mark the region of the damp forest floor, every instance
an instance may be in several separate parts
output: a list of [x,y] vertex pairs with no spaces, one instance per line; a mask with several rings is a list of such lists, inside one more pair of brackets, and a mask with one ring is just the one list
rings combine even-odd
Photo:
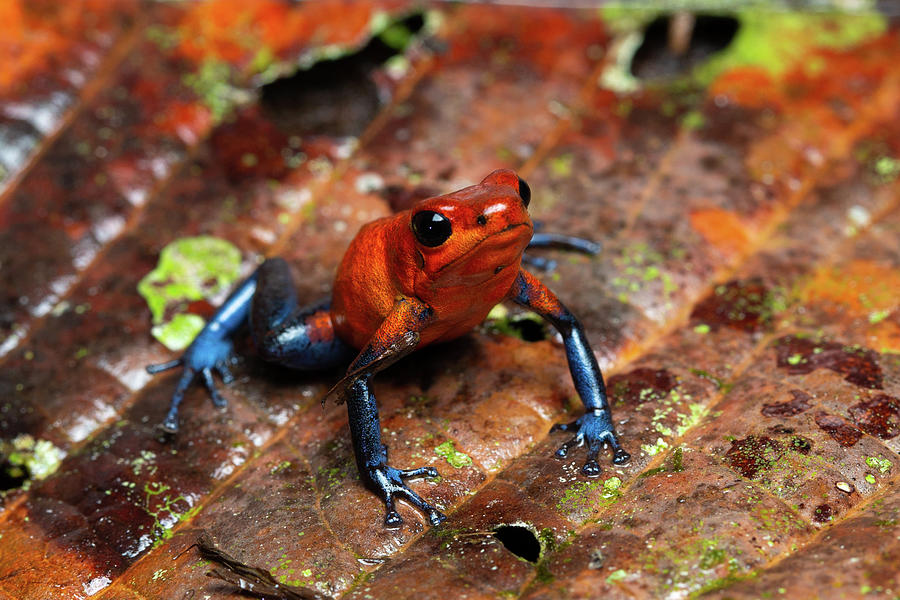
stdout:
[[[246,597],[236,586],[206,576],[212,567],[193,544],[207,532],[226,553],[282,581],[338,598],[900,598],[900,31],[894,16],[860,11],[849,14],[740,11],[698,21],[686,51],[676,55],[652,33],[653,9],[561,9],[388,1],[290,3],[7,0],[0,9],[0,47],[16,58],[0,68],[0,599],[96,598],[126,600]],[[344,406],[319,403],[340,372],[302,373],[266,366],[245,342],[221,411],[195,386],[184,399],[179,434],[166,438],[159,429],[178,374],[147,375],[143,367],[178,355],[155,338],[208,318],[228,283],[214,278],[193,296],[163,275],[142,287],[154,309],[137,289],[171,243],[204,235],[228,241],[211,254],[238,276],[276,253],[289,259],[302,301],[325,297],[343,250],[361,225],[432,195],[459,189],[503,167],[517,169],[533,190],[531,213],[550,231],[588,237],[604,244],[598,257],[541,251],[558,264],[552,272],[535,271],[581,319],[606,377],[617,428],[633,459],[619,468],[602,453],[603,473],[593,480],[580,475],[583,449],[560,461],[552,454],[567,437],[549,428],[580,413],[558,336],[513,307],[462,339],[413,354],[374,379],[385,439],[394,466],[435,466],[442,477],[413,481],[412,488],[449,515],[438,528],[402,504],[403,528],[385,530],[381,502],[361,486],[353,460]]]

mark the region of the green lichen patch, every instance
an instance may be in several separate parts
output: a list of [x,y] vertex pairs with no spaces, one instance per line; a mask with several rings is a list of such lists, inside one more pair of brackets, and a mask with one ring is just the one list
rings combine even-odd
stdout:
[[884,474],[888,473],[892,468],[892,463],[887,459],[880,456],[877,457],[872,456],[865,458],[865,462],[870,468],[878,470],[879,473]]
[[807,60],[812,50],[828,48],[846,48],[881,34],[886,30],[886,19],[874,11],[861,11],[855,14],[785,12],[760,10],[744,10],[734,14],[741,24],[735,37],[727,48],[696,69],[694,75],[702,83],[709,83],[720,74],[738,67],[751,66],[762,68],[776,77],[801,64],[812,71],[819,67],[816,62]]
[[[708,590],[714,582],[741,576],[742,568],[738,558],[740,551],[731,548],[727,542],[717,537],[682,540],[675,546],[659,546],[651,545],[640,558],[642,571],[660,576],[662,595],[677,597],[693,596],[703,590]],[[693,529],[698,530],[703,526],[701,522]]]
[[240,275],[241,252],[228,241],[209,236],[178,239],[166,246],[162,251],[156,268],[145,276],[138,284],[138,291],[146,300],[152,316],[154,337],[173,351],[181,350],[188,346],[205,323],[201,317],[183,312],[189,302],[212,298],[232,285]]
[[47,440],[36,439],[27,434],[22,434],[10,441],[0,439],[0,456],[7,457],[0,465],[4,478],[13,481],[21,481],[21,485],[27,487],[30,480],[41,480],[54,473],[59,467],[66,453],[51,442]]
[[646,471],[640,474],[640,477],[651,477],[658,474],[665,473],[674,473],[683,472],[685,469],[683,462],[683,458],[684,450],[682,446],[677,447],[667,456],[664,464],[658,467]]
[[666,263],[671,259],[681,258],[684,250],[676,249],[664,254],[652,248],[647,243],[635,243],[629,245],[622,250],[621,254],[614,259],[617,275],[610,281],[618,299],[624,303],[629,303],[630,294],[640,293],[652,286],[661,288],[663,305],[667,309],[671,308],[673,296],[678,287],[671,275],[666,270]]
[[598,480],[592,481],[577,481],[567,488],[562,497],[557,503],[557,510],[565,513],[590,512],[611,506],[617,502],[622,496],[622,480],[615,475],[603,481]]
[[462,452],[457,451],[454,446],[453,442],[448,440],[434,448],[434,453],[443,458],[452,466],[457,469],[471,466],[473,462],[470,456]]
[[[172,486],[159,482],[149,482],[144,485],[144,500],[142,508],[154,520],[151,529],[155,538],[153,546],[154,548],[162,544],[174,535],[173,529],[176,524],[192,519],[202,508],[202,504],[196,504],[192,506],[193,502],[188,498],[180,494],[176,496],[168,493]],[[134,489],[134,483],[126,488]]]
[[[846,48],[880,35],[887,30],[886,19],[875,10],[874,2],[864,0],[851,6],[843,2],[822,3],[818,12],[788,11],[789,3],[776,0],[762,0],[750,3],[712,2],[701,0],[683,0],[675,3],[611,2],[601,9],[602,18],[607,27],[618,35],[618,43],[613,46],[613,58],[601,77],[600,86],[621,93],[631,92],[641,87],[641,82],[630,73],[632,59],[643,41],[642,29],[654,19],[670,14],[675,10],[699,11],[734,17],[739,24],[736,34],[727,47],[693,69],[689,76],[678,81],[679,85],[692,81],[704,87],[726,72],[743,67],[759,68],[776,77],[800,66],[813,73],[823,68],[823,61],[814,59],[816,50]],[[687,129],[698,125],[688,117]]]

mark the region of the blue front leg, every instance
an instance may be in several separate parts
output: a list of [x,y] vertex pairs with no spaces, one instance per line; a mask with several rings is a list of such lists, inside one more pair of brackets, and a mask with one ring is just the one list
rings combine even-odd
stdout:
[[599,452],[606,443],[614,452],[613,460],[614,464],[625,464],[631,457],[620,445],[613,424],[605,387],[599,366],[586,338],[583,328],[578,321],[548,288],[527,271],[521,270],[514,286],[514,301],[533,310],[552,323],[563,337],[569,368],[575,388],[585,407],[585,414],[570,424],[555,425],[553,430],[571,431],[575,433],[574,437],[560,447],[556,454],[561,458],[567,457],[570,448],[587,445],[588,456],[581,472],[588,476],[598,476],[601,470],[597,460]]
[[402,524],[402,520],[395,507],[395,495],[409,502],[425,515],[433,526],[437,526],[445,519],[444,515],[414,492],[408,488],[402,479],[425,476],[437,477],[439,472],[433,467],[424,467],[406,470],[398,469],[387,464],[387,450],[382,441],[379,415],[375,398],[370,389],[370,375],[365,375],[352,383],[347,391],[348,416],[356,462],[363,482],[381,498],[386,507],[385,526],[395,528]]

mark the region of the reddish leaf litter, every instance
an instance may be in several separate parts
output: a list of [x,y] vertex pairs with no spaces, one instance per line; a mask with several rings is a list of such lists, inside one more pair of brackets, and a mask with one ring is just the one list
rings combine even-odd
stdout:
[[[224,555],[278,586],[341,598],[892,598],[900,594],[900,118],[900,33],[890,28],[843,47],[812,47],[781,72],[748,65],[727,69],[706,83],[690,78],[627,88],[609,83],[628,36],[610,11],[376,1],[148,3],[89,0],[62,3],[9,0],[0,11],[0,46],[16,58],[0,67],[0,433],[4,490],[0,499],[0,598],[241,598],[237,578],[213,579],[195,543],[208,534]],[[187,236],[217,235],[240,248],[245,274],[263,257],[279,253],[290,260],[301,299],[325,296],[344,248],[361,225],[428,196],[457,189],[502,166],[518,169],[534,191],[531,209],[547,230],[589,237],[604,244],[596,258],[545,250],[558,266],[541,276],[581,319],[607,378],[617,428],[632,460],[591,480],[580,474],[581,451],[561,461],[552,455],[565,438],[549,429],[580,414],[559,338],[543,328],[521,340],[502,319],[452,343],[419,351],[374,380],[392,464],[437,467],[443,477],[411,484],[449,517],[435,528],[402,503],[403,528],[385,530],[381,501],[360,485],[343,407],[318,403],[340,372],[298,373],[267,366],[246,346],[222,411],[196,386],[185,397],[178,435],[163,437],[159,430],[177,375],[148,376],[143,367],[174,356],[152,337],[150,312],[136,288],[168,243]],[[354,138],[307,119],[287,120],[260,85],[326,61],[359,58],[385,23],[408,17],[425,25],[404,53],[348,79],[371,78],[370,108]],[[201,300],[186,309],[207,317],[212,303]]]

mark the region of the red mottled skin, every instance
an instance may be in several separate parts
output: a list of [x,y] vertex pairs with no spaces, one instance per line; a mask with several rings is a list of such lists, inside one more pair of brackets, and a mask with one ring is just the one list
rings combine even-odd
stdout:
[[[337,336],[360,350],[371,342],[400,297],[414,298],[431,307],[434,316],[422,331],[418,347],[460,337],[482,322],[493,306],[512,295],[512,288],[520,269],[521,257],[533,233],[532,223],[518,192],[518,176],[511,170],[499,170],[491,174],[480,183],[449,194],[424,200],[413,208],[365,225],[350,245],[338,270],[333,289],[331,315]],[[424,210],[440,212],[451,221],[453,234],[447,242],[435,248],[429,248],[417,243],[411,227],[411,214]],[[478,224],[479,215],[486,216],[486,224]]]

